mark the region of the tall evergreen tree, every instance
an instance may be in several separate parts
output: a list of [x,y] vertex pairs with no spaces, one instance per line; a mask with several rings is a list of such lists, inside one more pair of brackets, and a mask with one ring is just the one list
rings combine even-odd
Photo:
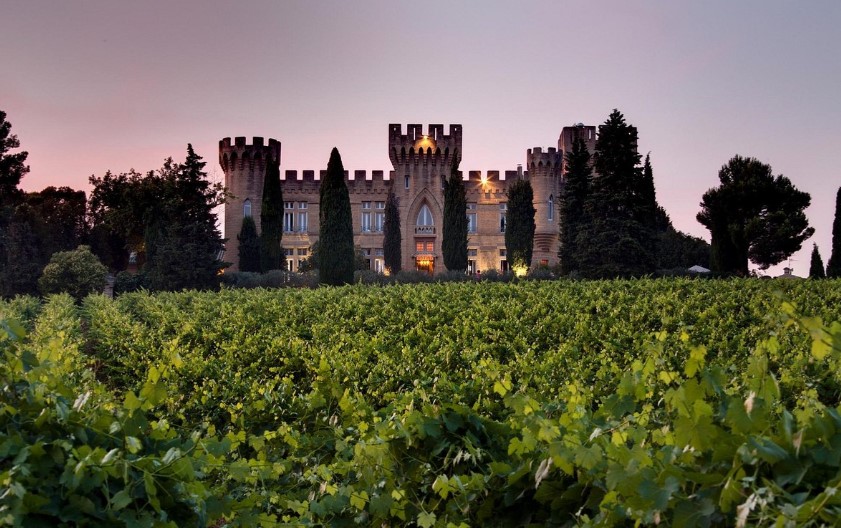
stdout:
[[816,244],[813,244],[813,250],[811,256],[809,278],[818,279],[825,278],[826,276],[823,261]]
[[261,207],[260,260],[261,270],[265,273],[273,269],[285,269],[285,257],[281,245],[281,240],[283,229],[283,209],[284,205],[280,180],[279,160],[272,160],[270,155],[267,159]]
[[578,235],[587,231],[588,227],[588,217],[585,210],[585,205],[588,199],[589,188],[592,175],[591,157],[586,145],[581,137],[577,136],[573,141],[571,150],[565,154],[566,161],[564,187],[561,195],[559,215],[560,229],[559,260],[562,274],[567,275],[579,268],[577,258],[578,252],[576,242]]
[[830,258],[827,264],[826,277],[836,278],[841,277],[841,187],[839,187],[836,196],[835,216],[834,217],[832,232],[832,245]]
[[338,150],[333,148],[324,178],[321,183],[320,194],[319,266],[319,280],[321,284],[338,285],[347,284],[353,281],[355,258],[351,208],[347,185],[345,181],[343,164]]
[[7,154],[10,150],[18,148],[20,144],[16,135],[10,133],[11,125],[6,119],[6,113],[0,109],[0,207],[16,203],[22,197],[22,192],[18,187],[21,180],[29,171],[29,167],[25,163],[28,153],[23,151],[12,154]]
[[638,221],[642,230],[639,234],[639,238],[644,247],[656,258],[656,232],[659,207],[656,198],[656,193],[653,176],[653,172],[650,160],[650,154],[646,154],[636,195],[637,222]]
[[535,214],[533,190],[530,182],[526,180],[518,180],[509,186],[508,193],[507,216],[505,235],[505,242],[507,259],[512,269],[516,273],[527,270],[531,265],[535,227]]
[[384,239],[383,242],[384,264],[389,273],[393,275],[401,271],[402,265],[402,244],[401,225],[399,211],[399,200],[393,191],[393,188],[390,188],[385,205],[384,216],[383,235]]
[[466,271],[468,262],[467,257],[467,234],[468,230],[466,192],[461,171],[458,170],[459,160],[459,152],[453,154],[453,163],[450,177],[444,181],[444,218],[442,234],[442,250],[445,267],[449,270],[458,271]]
[[261,263],[260,240],[258,236],[255,222],[251,216],[245,216],[243,220],[241,231],[237,237],[239,242],[238,248],[239,270],[243,272],[261,272]]
[[639,164],[641,157],[637,150],[637,131],[635,127],[626,123],[624,117],[618,110],[614,110],[604,124],[600,126],[594,154],[594,176],[585,209],[591,220],[586,240],[579,244],[579,266],[583,275],[593,277],[639,276],[655,271],[653,234],[642,221],[646,218],[642,205],[643,171]]

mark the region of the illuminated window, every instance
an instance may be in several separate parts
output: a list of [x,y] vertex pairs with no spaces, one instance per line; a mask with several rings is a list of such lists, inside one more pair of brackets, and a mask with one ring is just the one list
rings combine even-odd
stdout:
[[361,228],[362,232],[371,232],[371,201],[362,201],[362,207]]
[[243,203],[243,216],[246,217],[251,217],[252,215],[252,207],[250,199],[246,199]]

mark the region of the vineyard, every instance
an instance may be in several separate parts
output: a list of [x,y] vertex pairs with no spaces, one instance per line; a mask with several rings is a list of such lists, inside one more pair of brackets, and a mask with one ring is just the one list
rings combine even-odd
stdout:
[[461,283],[162,294],[131,293],[114,300],[94,295],[78,305],[68,296],[0,301],[0,350],[4,355],[0,388],[0,525],[21,526],[633,526],[837,526],[841,519],[841,281],[704,281],[677,279],[579,282]]

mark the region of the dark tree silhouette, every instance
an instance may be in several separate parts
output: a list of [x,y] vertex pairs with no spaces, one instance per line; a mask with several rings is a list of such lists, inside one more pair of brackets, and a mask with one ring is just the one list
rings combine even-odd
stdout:
[[505,234],[505,242],[507,259],[511,269],[517,273],[523,270],[527,270],[531,265],[535,227],[535,210],[533,202],[534,198],[531,183],[526,180],[518,180],[509,186],[508,192],[507,215]]
[[467,269],[467,237],[468,225],[466,209],[466,193],[461,171],[458,170],[459,161],[458,152],[453,157],[453,162],[450,177],[444,181],[444,217],[442,237],[442,249],[444,264],[448,270],[463,271]]
[[841,277],[841,187],[839,187],[836,196],[836,204],[832,232],[832,245],[830,257],[827,264],[826,277],[836,278]]
[[239,271],[246,272],[255,272],[259,273],[261,270],[261,263],[260,240],[257,231],[255,222],[251,216],[244,217],[240,233],[237,237],[239,242],[238,249]]
[[279,160],[273,160],[270,155],[267,159],[262,197],[261,209],[260,256],[260,263],[261,271],[265,273],[271,270],[285,268],[285,257],[281,245],[281,240],[283,229],[283,200],[279,168]]
[[390,188],[385,205],[383,232],[384,241],[383,242],[384,264],[389,273],[393,275],[401,271],[402,265],[402,244],[401,225],[399,211],[399,200]]
[[764,269],[781,262],[800,249],[803,242],[813,234],[814,229],[810,227],[804,212],[810,203],[810,195],[795,188],[789,179],[781,175],[773,176],[771,167],[753,158],[744,158],[737,155],[719,170],[720,186],[709,190],[702,196],[701,209],[697,216],[698,221],[710,230],[712,241],[712,256],[711,263],[713,271],[744,276],[748,274],[748,260]]
[[813,250],[811,254],[810,265],[809,278],[817,279],[821,279],[826,277],[823,261],[816,244],[813,244]]
[[[591,157],[584,141],[576,134],[571,150],[565,153],[565,180],[560,202],[560,229],[559,260],[562,274],[567,275],[578,269],[578,251],[576,242],[578,235],[586,232],[589,227],[589,218],[584,207],[587,202],[592,172]],[[586,238],[586,234],[581,238]]]
[[355,261],[355,252],[353,239],[352,216],[349,195],[344,176],[344,169],[339,151],[333,147],[328,164],[326,174],[320,185],[320,223],[318,256],[319,260],[319,280],[321,284],[338,285],[352,283]]

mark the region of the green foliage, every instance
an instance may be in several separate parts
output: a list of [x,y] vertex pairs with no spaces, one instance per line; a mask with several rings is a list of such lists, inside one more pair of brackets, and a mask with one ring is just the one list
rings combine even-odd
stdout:
[[0,208],[17,203],[20,199],[22,194],[18,186],[22,178],[29,172],[29,168],[25,163],[28,154],[25,150],[10,155],[10,150],[19,148],[20,144],[16,135],[11,133],[11,123],[6,120],[6,113],[0,109]]
[[81,300],[89,294],[102,292],[106,284],[107,270],[90,250],[89,246],[80,246],[74,250],[54,253],[37,282],[40,292],[44,295],[67,293],[77,300]]
[[[89,207],[94,231],[99,231],[97,247],[107,253],[120,246],[122,255],[109,255],[106,260],[120,264],[126,263],[128,251],[136,251],[152,289],[213,288],[217,281],[215,277],[226,264],[218,260],[222,247],[221,235],[216,226],[217,219],[214,209],[224,203],[226,195],[221,185],[210,183],[204,170],[205,164],[188,143],[186,160],[183,164],[175,164],[170,157],[158,171],[150,171],[145,175],[133,171],[117,175],[108,172],[101,178],[91,176],[90,183],[94,187],[90,197]],[[177,255],[179,245],[187,249],[182,256]]]
[[589,234],[589,227],[591,220],[585,207],[588,202],[588,197],[592,172],[591,157],[586,145],[577,132],[571,150],[565,154],[565,163],[564,188],[561,196],[559,213],[560,227],[559,262],[562,274],[567,275],[579,269],[577,258],[579,252],[578,239],[585,243]]
[[445,268],[452,271],[463,271],[467,269],[467,237],[468,225],[466,209],[466,192],[461,171],[458,170],[460,152],[454,152],[450,176],[444,180],[444,215],[442,231],[442,251]]
[[239,243],[238,248],[239,270],[242,272],[261,272],[261,243],[257,233],[256,225],[252,217],[247,216],[243,218],[241,230],[237,238]]
[[709,190],[703,196],[700,211],[697,216],[698,221],[710,230],[712,241],[712,270],[718,272],[747,276],[749,260],[763,269],[781,262],[801,248],[802,242],[811,236],[815,230],[809,226],[804,210],[811,202],[809,194],[796,189],[788,178],[781,175],[773,176],[771,167],[753,158],[745,158],[736,155],[719,172],[720,186]]
[[395,195],[392,186],[389,190],[385,205],[383,231],[383,245],[384,265],[390,274],[396,274],[400,272],[402,268],[402,244],[401,225],[399,213],[399,200]]
[[509,186],[508,192],[507,215],[505,234],[505,241],[507,260],[512,269],[528,269],[531,265],[535,227],[535,217],[534,198],[531,183],[527,180],[518,180]]
[[354,247],[351,210],[348,190],[345,182],[343,164],[338,150],[333,148],[325,176],[321,183],[320,190],[320,222],[319,241],[321,250],[319,252],[319,280],[321,284],[340,285],[352,282],[354,269]]
[[656,244],[657,266],[658,270],[686,269],[695,265],[699,265],[709,269],[710,263],[710,244],[700,238],[689,235],[674,228],[668,215],[662,208],[658,208],[655,225],[656,235]]
[[270,155],[266,161],[266,168],[263,189],[261,211],[261,232],[259,241],[260,261],[260,270],[247,269],[242,271],[260,271],[265,272],[278,269],[285,269],[285,257],[281,245],[281,241],[283,230],[283,209],[284,205],[279,170],[279,159],[273,160]]
[[0,218],[0,297],[12,297],[16,295],[33,295],[38,293],[37,280],[49,258],[49,253],[45,245],[48,235],[48,228],[35,209],[26,203],[22,203],[13,209],[10,215]]
[[57,251],[68,251],[74,249],[88,239],[87,210],[87,202],[85,192],[74,190],[68,187],[54,187],[50,186],[39,192],[28,193],[24,196],[26,203],[30,205],[46,226],[46,238],[41,243],[46,249],[47,253],[51,254]]
[[656,262],[654,232],[656,205],[652,178],[649,163],[647,172],[639,164],[641,157],[637,150],[637,131],[635,127],[626,123],[624,117],[618,110],[614,110],[604,124],[600,126],[593,159],[594,174],[592,178],[584,207],[589,218],[588,226],[576,235],[577,256],[579,271],[585,277],[621,277],[640,276],[654,272]]
[[813,244],[813,250],[811,256],[810,265],[809,278],[821,279],[826,277],[826,275],[822,259],[816,244]]
[[836,196],[836,200],[835,213],[832,230],[832,245],[830,258],[827,264],[826,275],[828,277],[836,278],[841,277],[841,187],[839,187]]
[[[831,526],[841,514],[841,417],[836,409],[841,378],[841,323],[824,324],[818,314],[838,319],[841,291],[837,281],[673,281],[475,283],[269,291],[264,290],[125,295],[115,301],[91,295],[79,311],[69,297],[55,297],[41,310],[28,340],[0,338],[2,384],[3,472],[8,491],[0,499],[9,524],[225,525],[230,526],[324,525],[515,526],[534,525]],[[14,324],[6,324],[5,335],[20,336]],[[777,290],[797,303],[781,302]]]

